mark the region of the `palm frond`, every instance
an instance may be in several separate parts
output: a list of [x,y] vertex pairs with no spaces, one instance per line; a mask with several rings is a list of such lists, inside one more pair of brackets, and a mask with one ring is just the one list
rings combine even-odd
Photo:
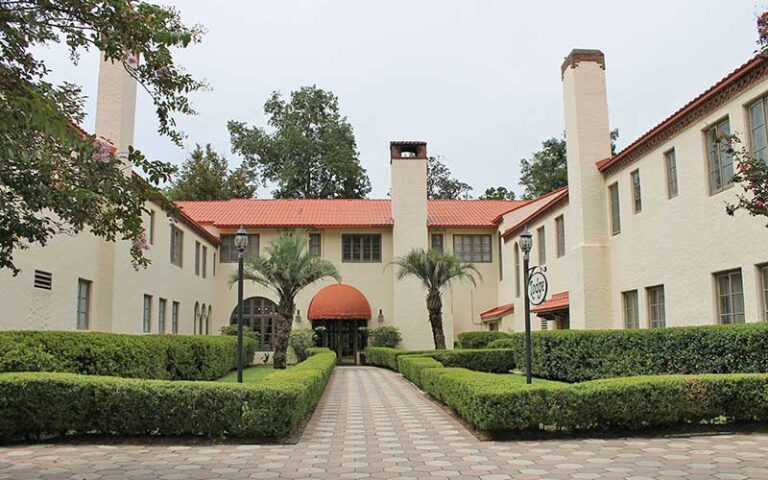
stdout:
[[471,263],[459,261],[454,255],[443,253],[433,250],[427,251],[423,249],[413,249],[405,255],[394,260],[390,263],[398,267],[396,274],[398,281],[410,276],[420,279],[427,290],[439,290],[445,286],[449,286],[457,282],[466,280],[475,285],[478,279],[482,278],[476,267]]

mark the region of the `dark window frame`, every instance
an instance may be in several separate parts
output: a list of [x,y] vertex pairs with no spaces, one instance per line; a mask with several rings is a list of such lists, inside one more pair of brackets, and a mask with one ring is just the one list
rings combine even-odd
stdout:
[[[342,263],[382,263],[382,234],[342,234],[342,251],[341,255]],[[366,256],[366,249],[368,253]]]
[[[493,259],[492,248],[492,234],[453,234],[453,253],[456,258],[462,262],[479,263],[492,263]],[[484,243],[487,243],[487,250],[486,252]],[[464,243],[468,240],[468,245]],[[479,239],[479,243],[474,242]],[[462,248],[458,248],[460,243]],[[470,248],[466,252],[466,247]],[[480,258],[476,259],[476,254]]]

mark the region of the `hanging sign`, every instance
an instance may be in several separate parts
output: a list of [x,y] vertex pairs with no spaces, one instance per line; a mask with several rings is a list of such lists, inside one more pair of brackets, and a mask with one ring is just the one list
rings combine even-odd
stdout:
[[542,303],[546,297],[548,289],[548,281],[542,270],[537,269],[529,276],[528,287],[528,296],[529,300],[532,305],[538,305]]

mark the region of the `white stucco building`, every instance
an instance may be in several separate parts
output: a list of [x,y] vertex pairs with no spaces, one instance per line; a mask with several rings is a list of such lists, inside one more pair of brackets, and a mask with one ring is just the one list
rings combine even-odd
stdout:
[[[483,329],[523,330],[522,257],[518,247],[520,234],[526,226],[534,235],[531,264],[546,266],[550,285],[546,302],[535,308],[537,328],[642,328],[768,320],[768,231],[763,221],[738,212],[735,217],[725,215],[725,203],[734,199],[739,188],[731,183],[732,161],[712,140],[720,131],[739,134],[751,150],[758,153],[768,146],[764,104],[768,93],[768,60],[753,58],[617,154],[611,155],[604,55],[595,50],[575,50],[565,59],[562,70],[568,161],[568,186],[532,201],[427,200],[426,189],[427,144],[423,142],[391,142],[389,151],[392,179],[392,200],[236,200],[213,202],[180,202],[184,216],[173,221],[151,204],[146,218],[152,264],[146,271],[131,269],[128,244],[105,242],[88,234],[56,237],[48,246],[15,253],[22,274],[0,273],[0,300],[7,310],[0,324],[3,329],[85,329],[132,333],[215,333],[230,322],[236,305],[236,289],[229,286],[237,261],[231,237],[242,224],[250,235],[249,254],[260,254],[282,230],[306,236],[308,249],[335,262],[344,280],[341,288],[326,280],[305,290],[298,297],[294,327],[326,326],[333,347],[346,357],[362,346],[354,333],[359,326],[396,325],[403,333],[405,348],[430,348],[432,344],[423,291],[415,280],[396,281],[390,261],[414,248],[440,248],[476,265],[483,278],[476,286],[461,284],[444,293],[444,322],[449,345],[460,331]],[[96,134],[113,141],[119,153],[133,142],[135,85],[118,66],[103,64],[100,76]],[[245,284],[246,322],[262,333],[262,348],[269,349],[274,321],[274,295],[260,286]]]

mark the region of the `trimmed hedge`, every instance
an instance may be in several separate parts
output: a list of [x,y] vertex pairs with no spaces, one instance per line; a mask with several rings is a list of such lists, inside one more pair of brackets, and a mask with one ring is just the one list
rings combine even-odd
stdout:
[[535,383],[531,386],[521,385],[513,379],[456,368],[424,368],[416,375],[420,385],[427,393],[451,407],[463,418],[478,429],[489,432],[510,431],[518,432],[556,429],[572,431],[601,430],[633,430],[717,422],[760,421],[768,420],[768,374],[740,374],[684,376],[647,376],[599,380],[575,384]]
[[[141,335],[131,335],[95,332],[45,331],[0,331],[0,372],[43,371],[150,379],[177,380],[212,380],[217,379],[236,367],[236,338],[231,336]],[[251,338],[244,338],[244,357],[248,364],[253,357],[256,342]]]
[[313,356],[295,367],[268,375],[262,383],[246,385],[228,383],[148,380],[42,372],[0,374],[0,440],[6,441],[54,435],[91,434],[134,435],[195,435],[245,437],[282,437],[289,434],[314,408],[321,396],[336,362],[336,355],[328,349],[312,349]]
[[459,367],[481,372],[502,373],[507,373],[515,368],[515,351],[508,349],[488,349],[468,350],[441,350],[423,354],[421,356],[428,356],[438,360],[444,367]]
[[495,340],[509,338],[513,335],[502,331],[466,331],[458,334],[457,339],[456,348],[461,349],[479,349],[486,348],[489,343]]
[[367,347],[365,351],[366,363],[370,365],[382,367],[397,371],[398,369],[398,357],[401,355],[415,355],[433,351],[412,351],[401,349],[385,347]]

